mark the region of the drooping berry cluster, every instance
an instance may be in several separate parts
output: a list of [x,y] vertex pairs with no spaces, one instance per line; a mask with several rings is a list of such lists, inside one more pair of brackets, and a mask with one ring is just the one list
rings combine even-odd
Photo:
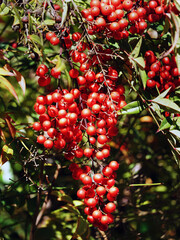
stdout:
[[115,210],[116,206],[114,202],[119,192],[118,188],[113,185],[115,184],[116,172],[119,168],[119,164],[115,161],[111,161],[108,165],[104,166],[101,173],[94,173],[89,166],[85,166],[81,168],[76,164],[72,163],[69,168],[72,172],[73,178],[77,180],[81,180],[84,186],[77,191],[77,195],[80,199],[84,199],[85,208],[84,211],[87,215],[87,220],[92,224],[100,229],[104,231],[107,230],[109,224],[113,223],[114,221],[112,214]]
[[[119,132],[116,126],[117,120],[117,112],[126,105],[124,94],[125,90],[122,84],[119,84],[118,73],[116,69],[105,64],[112,59],[112,50],[105,48],[98,44],[94,45],[83,38],[81,33],[77,32],[71,34],[67,31],[60,35],[57,41],[57,35],[52,32],[46,33],[46,39],[53,45],[61,45],[68,54],[71,62],[71,67],[69,74],[77,87],[70,90],[64,89],[60,87],[51,93],[37,97],[34,109],[39,116],[39,120],[33,124],[34,130],[39,132],[37,138],[37,142],[44,145],[46,149],[53,149],[63,154],[65,158],[71,161],[75,159],[83,158],[89,165],[81,168],[75,163],[70,165],[73,178],[77,180],[82,180],[84,187],[78,191],[77,196],[81,199],[83,199],[86,206],[85,212],[88,216],[88,221],[102,230],[107,230],[109,224],[113,222],[113,216],[110,214],[115,211],[116,207],[114,202],[119,192],[118,188],[114,186],[116,176],[115,172],[120,165],[115,161],[110,162],[106,167],[104,161],[110,156],[110,147],[107,143]],[[55,78],[60,79],[61,75],[60,66],[58,64],[49,71],[48,67],[42,63],[37,69],[36,73],[39,78],[38,82],[40,86],[47,86],[50,82],[50,75]],[[76,46],[71,49],[72,44]],[[80,64],[79,69],[76,63]]]
[[153,88],[157,86],[160,92],[161,92],[171,87],[170,92],[174,91],[176,87],[180,86],[180,74],[178,70],[175,58],[175,55],[171,55],[170,57],[167,56],[162,59],[162,61],[158,60],[157,59],[154,53],[150,50],[145,53],[145,60],[146,66],[145,68],[148,76],[147,85],[148,88]]

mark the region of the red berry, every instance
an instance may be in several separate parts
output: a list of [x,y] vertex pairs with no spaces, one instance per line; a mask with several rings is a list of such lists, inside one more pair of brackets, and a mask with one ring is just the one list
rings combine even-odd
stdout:
[[60,41],[55,35],[55,37],[51,37],[50,39],[50,43],[53,45],[57,45],[61,42]]
[[109,167],[112,168],[113,172],[114,171],[118,170],[119,166],[118,162],[116,161],[112,161],[109,163]]
[[77,192],[77,197],[81,199],[84,199],[86,195],[86,191],[83,189],[79,189]]
[[38,122],[34,122],[33,125],[33,129],[36,131],[40,131],[41,129],[41,124]]
[[44,142],[44,147],[48,149],[51,149],[53,146],[53,141],[48,139]]
[[114,203],[110,202],[105,206],[105,210],[107,213],[111,213],[115,211],[116,207],[116,205]]

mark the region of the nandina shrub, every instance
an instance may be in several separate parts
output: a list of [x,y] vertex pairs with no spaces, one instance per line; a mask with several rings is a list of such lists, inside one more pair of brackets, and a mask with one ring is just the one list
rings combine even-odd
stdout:
[[[3,188],[2,204],[4,208],[2,219],[6,219],[8,214],[12,215],[12,226],[17,224],[16,217],[26,222],[24,239],[91,239],[108,238],[112,239],[147,238],[157,239],[174,234],[176,214],[167,218],[167,213],[178,210],[178,200],[174,197],[180,185],[175,181],[177,174],[176,166],[166,166],[171,152],[177,163],[179,155],[179,87],[180,83],[179,72],[179,7],[178,2],[118,0],[91,0],[90,4],[76,0],[59,2],[53,1],[25,3],[7,1],[7,5],[1,4],[1,22],[3,31],[0,55],[1,59],[0,78],[2,86],[6,89],[6,96],[1,98],[2,108],[0,131],[2,142],[1,163],[10,162],[16,178],[7,188]],[[21,231],[4,223],[1,234],[4,239],[21,238]],[[12,78],[16,79],[23,92],[28,94],[22,97]],[[174,186],[167,198],[168,185]],[[15,191],[15,199],[8,196]],[[162,133],[161,139],[157,138],[157,132]],[[154,219],[155,211],[161,216]],[[12,100],[10,94],[17,100]],[[144,216],[143,211],[149,213]],[[178,238],[178,229],[175,234]],[[123,229],[129,229],[125,233]]]

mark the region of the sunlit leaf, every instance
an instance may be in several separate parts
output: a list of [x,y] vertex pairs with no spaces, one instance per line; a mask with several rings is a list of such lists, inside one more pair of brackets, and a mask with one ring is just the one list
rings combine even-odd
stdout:
[[170,100],[165,98],[155,98],[157,99],[150,100],[155,103],[156,103],[161,106],[164,107],[165,110],[170,111],[176,112],[178,113],[180,112],[180,108],[177,104]]
[[0,6],[0,14],[1,16],[6,15],[8,14],[10,9],[7,7],[5,3],[2,3]]
[[8,70],[4,69],[5,68],[0,68],[0,75],[7,76],[14,76],[14,74]]
[[180,139],[180,131],[175,129],[173,130],[168,131],[171,133],[176,137]]
[[145,62],[143,57],[137,57],[139,58],[134,58],[133,61],[135,61],[139,68],[144,69],[145,67]]
[[1,76],[0,77],[0,86],[2,86],[6,88],[6,90],[7,88],[9,92],[15,97],[18,102],[19,102],[19,100],[16,92],[14,88],[9,81],[5,78]]
[[12,157],[14,152],[12,148],[11,149],[8,145],[4,145],[2,148],[0,159],[0,166],[2,166],[5,162],[9,161]]

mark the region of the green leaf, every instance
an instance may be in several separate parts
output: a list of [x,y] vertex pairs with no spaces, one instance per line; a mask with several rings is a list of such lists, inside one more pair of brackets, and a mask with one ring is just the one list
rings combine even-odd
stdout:
[[159,25],[156,27],[157,31],[161,31],[160,32],[164,30],[164,26],[163,25]]
[[13,155],[13,149],[8,146],[9,145],[4,145],[2,149],[3,151],[4,152],[9,155]]
[[5,3],[2,3],[0,6],[0,14],[1,16],[6,15],[9,13],[9,8],[7,7]]
[[139,67],[139,72],[140,76],[143,86],[144,90],[146,88],[146,84],[148,79],[148,77],[145,70],[143,70],[140,68]]
[[77,226],[75,234],[76,232],[76,234],[81,236],[82,235],[85,233],[88,227],[88,225],[85,219],[84,219],[80,216],[78,219]]
[[55,24],[55,20],[49,19],[48,19],[44,21],[44,24],[50,26]]
[[23,28],[23,24],[21,19],[19,11],[17,9],[14,5],[15,4],[12,4],[14,15],[15,13],[13,25],[20,24],[20,27]]
[[166,108],[165,109],[165,110],[169,111],[173,112],[171,111],[179,113],[180,112],[180,108],[177,104],[170,100],[165,98],[157,98],[152,100],[151,101],[155,103],[156,103],[162,107]]
[[67,17],[68,9],[67,1],[65,1],[67,0],[63,1],[63,10],[62,17],[60,25],[60,28],[63,27],[63,26],[65,22]]
[[144,108],[140,103],[139,101],[134,101],[128,104],[118,112],[119,115],[128,114],[128,115],[131,114],[137,114],[143,111],[144,109]]
[[9,161],[12,157],[14,152],[12,151],[14,150],[7,145],[4,145],[2,148],[2,150],[0,156],[0,166],[2,166],[5,162]]
[[131,53],[131,57],[133,58],[137,58],[139,55],[142,43],[142,37],[140,37],[140,38],[134,49]]
[[144,69],[145,67],[145,62],[143,57],[140,57],[132,59],[135,61],[139,68]]
[[14,88],[9,81],[5,78],[1,76],[0,77],[0,85],[6,87],[4,88],[8,89],[11,94],[15,97],[18,102],[19,102],[19,100],[16,92]]
[[172,120],[168,117],[166,119],[165,117],[162,121],[158,131],[160,131],[170,128],[172,124]]
[[29,34],[29,39],[38,44],[42,47],[43,47],[43,44],[39,36],[38,36],[34,34],[30,35]]

